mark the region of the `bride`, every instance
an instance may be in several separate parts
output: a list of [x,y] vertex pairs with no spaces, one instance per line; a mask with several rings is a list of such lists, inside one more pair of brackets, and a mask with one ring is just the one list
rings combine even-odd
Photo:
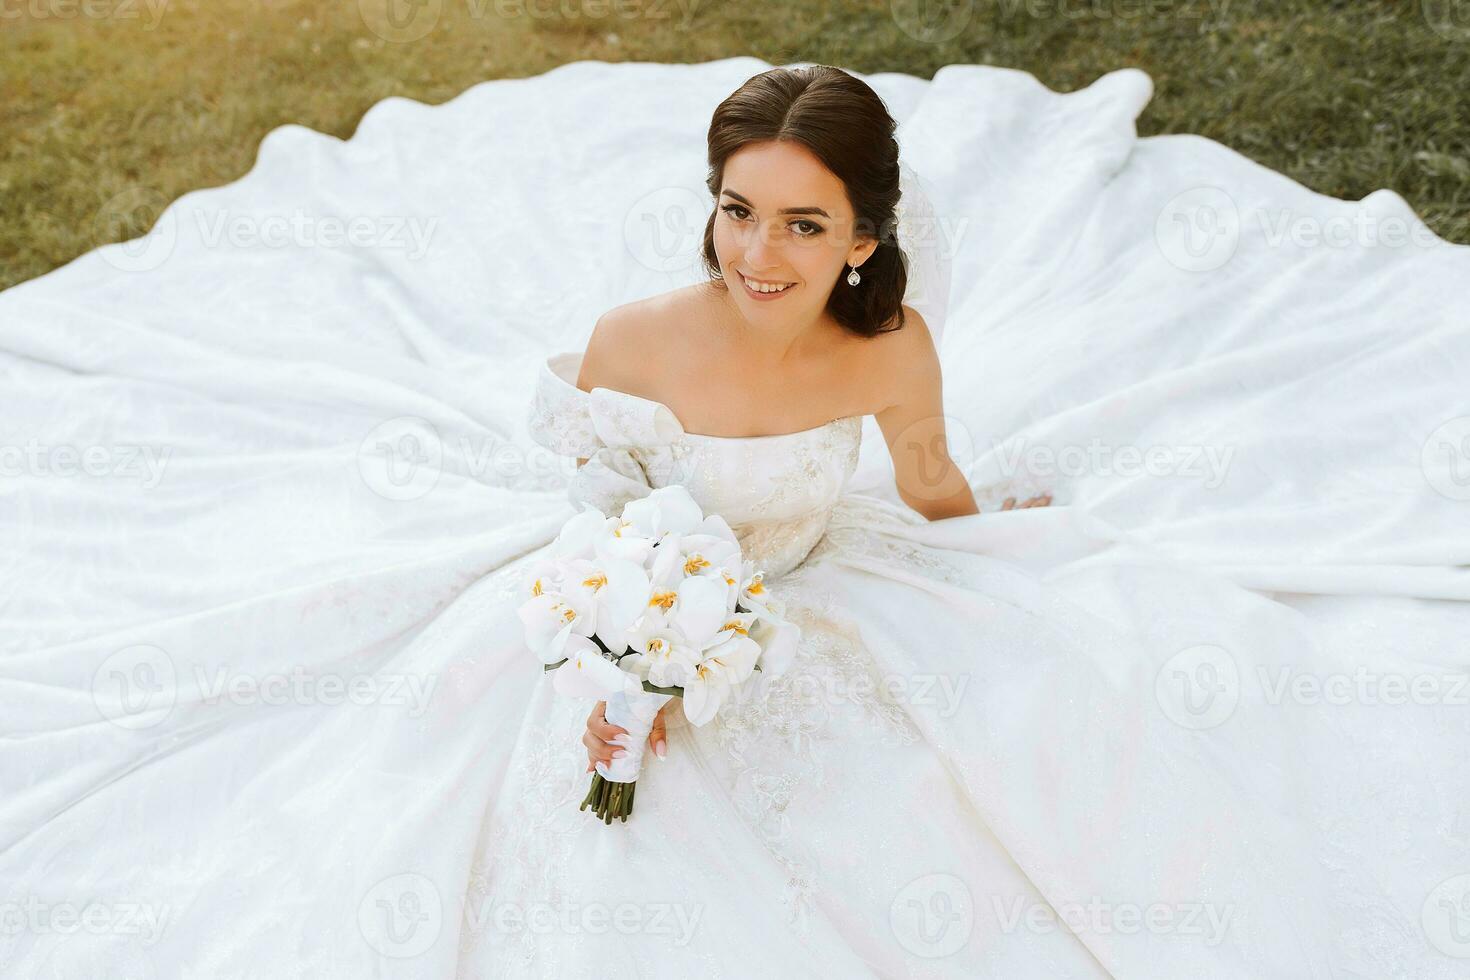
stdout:
[[[488,909],[529,900],[643,908],[654,895],[691,925],[687,936],[657,930],[605,943],[577,934],[485,933],[476,959],[491,974],[578,975],[626,963],[630,976],[745,973],[763,963],[785,975],[910,975],[918,968],[958,975],[1044,963],[1078,976],[1101,975],[1084,946],[1071,937],[971,943],[969,874],[1033,906],[1045,903],[992,837],[950,774],[977,747],[929,741],[925,715],[959,711],[984,633],[1008,617],[992,597],[966,593],[967,570],[938,549],[879,560],[826,534],[834,512],[903,529],[917,518],[876,500],[842,496],[857,457],[862,417],[874,415],[894,455],[896,491],[914,512],[933,522],[978,513],[969,485],[946,451],[938,356],[923,316],[902,304],[908,277],[895,234],[900,172],[894,122],[869,86],[839,69],[820,67],[758,74],[718,106],[710,128],[710,186],[717,199],[702,246],[711,281],[610,310],[598,320],[585,353],[551,357],[539,381],[531,432],[548,448],[580,460],[571,500],[612,513],[653,487],[682,482],[709,513],[724,516],[804,633],[794,670],[703,727],[673,725],[661,710],[649,747],[665,765],[644,777],[636,818],[613,833],[586,829],[569,767],[541,757],[557,740],[535,750],[500,789],[506,823],[490,826],[496,852],[472,900]],[[625,755],[598,702],[583,740],[591,765]],[[545,700],[522,721],[538,742],[564,727],[565,706]],[[533,820],[517,801],[540,798],[550,785],[569,791]],[[903,616],[916,616],[904,633],[884,635]],[[555,848],[531,839],[556,825]],[[522,860],[534,863],[533,880],[515,874]]]
[[[1260,199],[1304,218],[1404,217],[1391,193],[1346,203],[1311,194],[1199,137],[1135,138],[1148,77],[1130,68],[1063,95],[1018,72],[957,64],[927,79],[731,60],[694,65],[576,63],[535,78],[486,83],[437,108],[386,99],[346,142],[294,126],[273,131],[248,179],[181,197],[145,242],[106,247],[0,296],[5,629],[0,640],[0,976],[34,978],[460,977],[1307,978],[1460,979],[1470,952],[1470,809],[1466,809],[1465,474],[1463,250],[1296,252],[1239,221],[1217,251],[1168,239],[1200,193],[1217,216]],[[727,521],[802,635],[786,673],[755,676],[699,727],[673,701],[650,738],[631,744],[592,701],[559,696],[522,638],[526,579],[580,506],[608,511],[674,484]],[[707,123],[710,207],[700,198],[705,281],[646,284],[669,269],[595,236],[641,220],[637,194],[681,196]],[[994,471],[1018,439],[1053,448],[1225,445],[1237,459],[1204,488],[1184,473]],[[438,216],[427,262],[386,233],[376,246],[266,248],[210,231],[296,207],[303,218]],[[606,825],[579,808],[593,771],[621,752],[644,756],[632,817]],[[925,233],[950,213],[985,215],[955,241]],[[639,118],[639,154],[600,154],[626,141],[626,119]],[[1007,441],[993,453],[969,453],[982,425]]]

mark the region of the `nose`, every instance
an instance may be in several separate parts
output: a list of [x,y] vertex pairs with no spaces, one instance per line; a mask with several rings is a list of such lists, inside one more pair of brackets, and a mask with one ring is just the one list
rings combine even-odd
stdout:
[[744,252],[745,261],[753,272],[777,268],[781,262],[779,250],[773,242],[770,233],[764,229],[757,229],[747,242]]

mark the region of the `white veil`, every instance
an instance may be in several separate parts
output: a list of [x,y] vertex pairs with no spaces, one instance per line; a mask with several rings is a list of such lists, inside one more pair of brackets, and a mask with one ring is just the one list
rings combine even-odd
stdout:
[[899,246],[904,255],[908,276],[904,302],[924,316],[938,349],[946,317],[951,279],[951,249],[922,179],[914,169],[900,160],[901,199],[896,210]]

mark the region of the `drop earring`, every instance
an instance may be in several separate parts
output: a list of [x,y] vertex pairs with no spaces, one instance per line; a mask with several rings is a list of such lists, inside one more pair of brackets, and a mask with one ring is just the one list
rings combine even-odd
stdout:
[[855,286],[859,284],[862,278],[855,267],[851,267],[846,279],[849,285]]

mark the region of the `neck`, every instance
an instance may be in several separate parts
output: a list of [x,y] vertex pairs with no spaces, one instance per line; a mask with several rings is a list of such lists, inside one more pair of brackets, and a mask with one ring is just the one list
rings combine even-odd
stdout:
[[807,317],[788,323],[772,323],[753,325],[741,312],[731,294],[731,290],[728,286],[720,291],[730,330],[744,347],[747,354],[754,352],[758,358],[774,366],[790,362],[812,348],[813,343],[827,334],[830,326],[824,311],[815,316]]

